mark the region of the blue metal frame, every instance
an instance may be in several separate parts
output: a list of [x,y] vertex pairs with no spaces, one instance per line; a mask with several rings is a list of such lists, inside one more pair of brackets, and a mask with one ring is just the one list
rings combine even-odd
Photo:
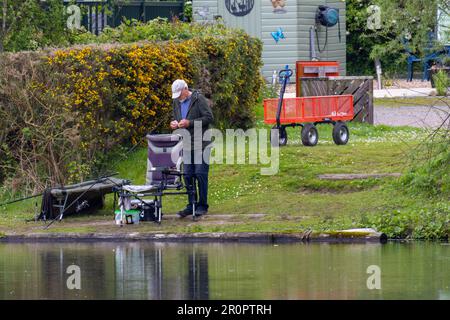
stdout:
[[[414,72],[414,63],[418,62],[422,62],[423,70],[423,74],[422,81],[430,81],[430,73],[429,69],[432,67],[433,62],[442,63],[442,56],[450,56],[450,45],[444,46],[444,49],[439,51],[435,51],[428,54],[422,59],[413,54],[412,50],[408,47],[408,42],[406,39],[402,39],[402,43],[404,46],[405,50],[408,54],[407,61],[407,70],[408,74],[407,79],[408,81],[412,81]],[[428,51],[431,51],[433,48],[432,42],[435,34],[431,33],[429,38]]]

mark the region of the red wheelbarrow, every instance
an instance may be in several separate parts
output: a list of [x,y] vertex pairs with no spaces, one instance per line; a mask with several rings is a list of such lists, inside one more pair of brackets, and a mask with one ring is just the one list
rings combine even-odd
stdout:
[[[319,137],[316,125],[326,123],[333,125],[333,140],[338,145],[344,145],[348,142],[349,136],[349,130],[345,122],[353,119],[354,115],[353,100],[353,95],[339,95],[335,96],[319,96],[288,98],[274,99],[264,99],[264,120],[266,124],[275,124],[274,129],[279,129],[279,135],[278,140],[280,146],[286,145],[288,139],[286,127],[291,127],[302,126],[301,137],[302,143],[306,146],[314,146],[318,143]],[[273,136],[271,133],[271,141],[274,146],[275,143]]]

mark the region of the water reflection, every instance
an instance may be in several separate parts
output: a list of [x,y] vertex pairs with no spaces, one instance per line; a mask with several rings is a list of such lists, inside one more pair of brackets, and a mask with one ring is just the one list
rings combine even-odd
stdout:
[[[450,263],[449,246],[428,243],[372,245],[289,244],[276,246],[263,244],[196,244],[131,242],[133,243],[80,243],[12,244],[0,243],[0,299],[239,299],[450,299]],[[368,276],[367,267],[371,265],[378,265],[381,270],[381,290],[369,290],[366,284]],[[66,283],[69,276],[66,269],[71,265],[78,265],[81,271],[81,290],[68,290]]]
[[204,249],[195,245],[179,249],[177,245],[157,243],[153,245],[143,245],[138,242],[126,245],[120,244],[115,247],[115,277],[116,289],[115,298],[122,299],[209,299],[208,282],[208,257]]

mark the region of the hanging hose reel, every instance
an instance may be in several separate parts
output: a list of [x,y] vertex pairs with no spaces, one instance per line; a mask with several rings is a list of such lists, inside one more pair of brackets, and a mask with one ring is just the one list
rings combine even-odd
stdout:
[[317,26],[316,29],[316,36],[319,52],[323,52],[327,46],[328,40],[328,28],[338,25],[339,39],[341,43],[341,34],[339,14],[339,9],[326,6],[320,5],[316,12],[316,24],[326,27],[326,34],[325,43],[322,49],[320,47]]

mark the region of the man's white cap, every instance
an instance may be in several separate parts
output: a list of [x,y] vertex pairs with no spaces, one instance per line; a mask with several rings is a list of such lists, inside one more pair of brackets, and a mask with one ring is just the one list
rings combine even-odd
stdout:
[[179,98],[183,89],[188,88],[188,87],[187,83],[184,80],[178,79],[174,81],[172,85],[172,99],[176,99]]

